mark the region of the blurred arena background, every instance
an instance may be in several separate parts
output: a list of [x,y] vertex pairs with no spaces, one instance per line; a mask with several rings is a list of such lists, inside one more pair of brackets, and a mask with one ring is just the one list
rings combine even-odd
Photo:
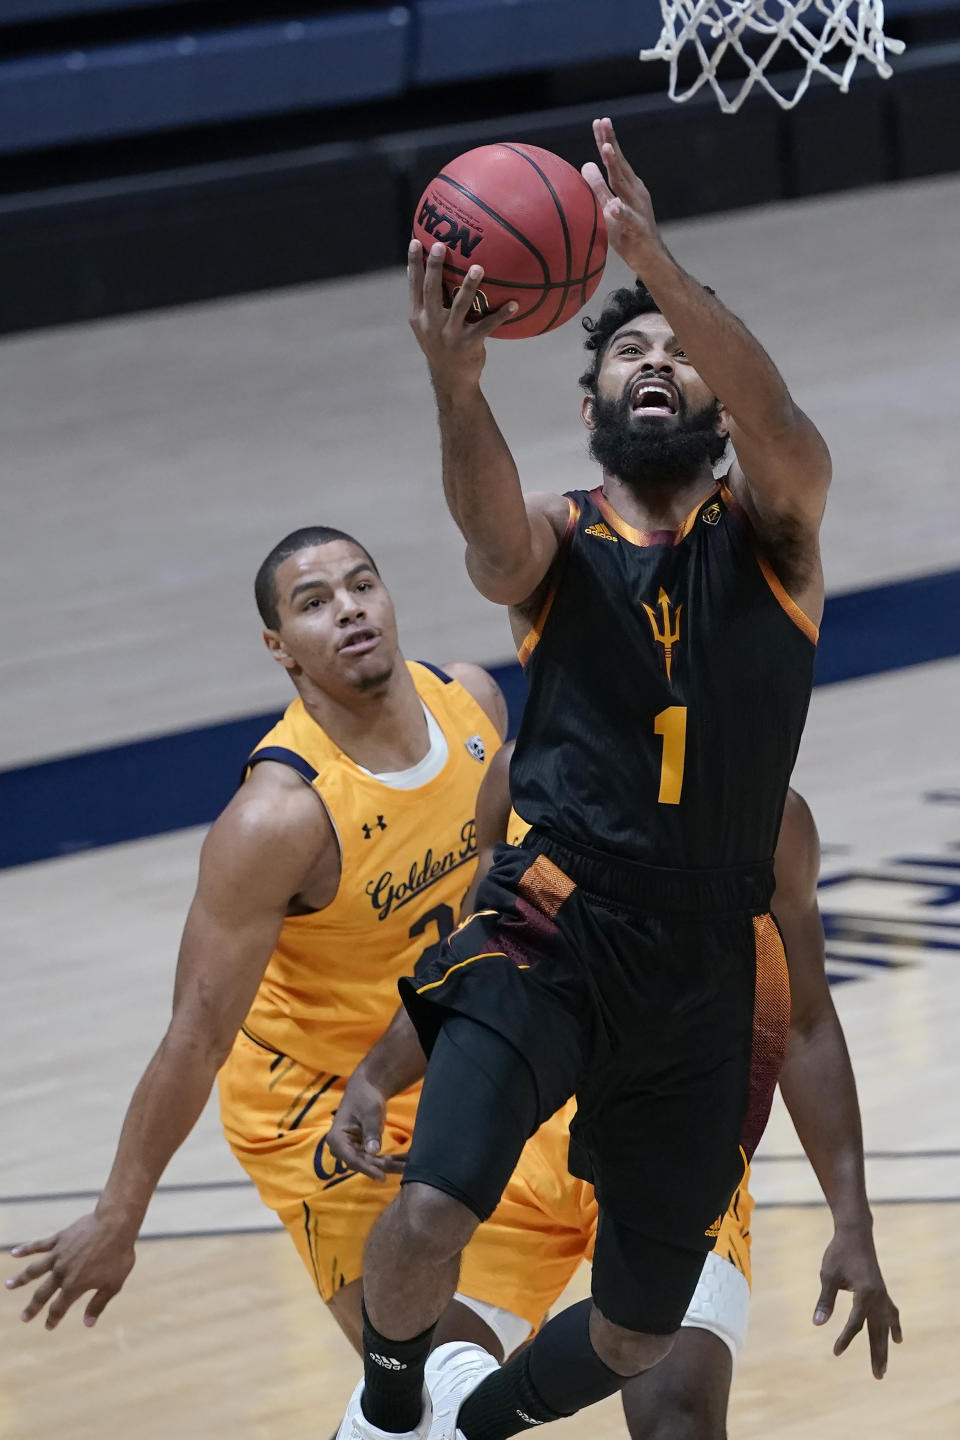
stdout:
[[[407,327],[402,260],[415,198],[444,158],[497,137],[543,144],[578,164],[591,156],[590,117],[606,112],[650,188],[672,250],[752,325],[831,444],[836,474],[823,538],[828,591],[814,699],[796,778],[821,824],[828,962],[860,1083],[880,1254],[907,1333],[882,1386],[870,1380],[863,1344],[839,1361],[809,1324],[828,1219],[787,1118],[778,1110],[758,1157],[754,1328],[735,1388],[732,1436],[948,1438],[960,1429],[960,1391],[952,1355],[952,1253],[960,1210],[956,1041],[960,1009],[960,564],[956,484],[960,309],[960,0],[888,0],[887,31],[908,43],[888,82],[861,70],[846,97],[817,82],[794,112],[755,95],[732,117],[705,96],[678,107],[664,97],[665,67],[635,59],[660,33],[655,0],[412,0],[406,5],[127,0],[0,0],[0,614],[0,932],[2,989],[0,1245],[52,1230],[82,1210],[104,1180],[129,1092],[166,1021],[174,956],[204,827],[229,796],[245,756],[289,697],[262,647],[251,593],[254,569],[275,540],[302,523],[340,525],[369,545],[395,595],[408,657],[493,665],[517,715],[524,695],[503,615],[472,592],[442,499],[427,373]],[[0,1434],[15,1439],[102,1434],[292,1440],[330,1433],[354,1381],[355,1364],[226,1148],[212,1106],[169,1172],[149,1216],[140,1267],[93,1337],[72,1316],[53,1337],[17,1326],[15,1297],[0,1320]],[[577,415],[580,332],[574,324],[537,341],[491,344],[486,388],[529,488],[573,488],[589,473]],[[609,1405],[592,1434],[623,1434]],[[623,278],[613,258],[601,294]]]

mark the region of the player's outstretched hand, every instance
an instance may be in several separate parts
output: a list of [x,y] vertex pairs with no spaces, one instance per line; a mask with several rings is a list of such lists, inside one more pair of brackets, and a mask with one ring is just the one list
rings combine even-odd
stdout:
[[821,1269],[821,1291],[813,1317],[814,1325],[824,1325],[832,1315],[838,1291],[845,1290],[854,1292],[851,1312],[834,1346],[834,1354],[840,1356],[866,1323],[868,1331],[872,1371],[875,1378],[882,1379],[886,1371],[889,1337],[899,1344],[903,1340],[898,1309],[889,1295],[881,1273],[870,1231],[859,1228],[849,1231],[838,1231],[825,1252]]
[[642,275],[644,263],[653,248],[660,247],[659,233],[650,195],[646,187],[624,157],[610,118],[593,121],[593,133],[606,174],[606,180],[596,162],[589,162],[583,167],[582,174],[592,188],[603,211],[610,242],[616,251],[635,273]]
[[348,1083],[327,1138],[327,1146],[334,1156],[350,1168],[380,1182],[385,1181],[387,1174],[401,1171],[407,1156],[395,1154],[381,1155],[382,1135],[386,1117],[387,1101],[385,1094],[356,1071]]
[[410,305],[410,324],[427,359],[435,387],[455,391],[461,384],[472,385],[478,381],[484,365],[486,339],[518,309],[513,300],[475,321],[469,320],[483,275],[482,267],[475,265],[470,267],[449,308],[444,305],[443,275],[446,247],[439,242],[432,245],[424,266],[422,244],[412,239],[408,252],[408,274]]
[[28,1323],[50,1302],[45,1324],[46,1330],[53,1330],[74,1303],[89,1291],[95,1292],[84,1310],[83,1323],[91,1328],[107,1304],[121,1289],[135,1263],[134,1240],[127,1227],[120,1227],[92,1212],[50,1238],[17,1245],[11,1252],[14,1257],[40,1256],[19,1273],[6,1280],[6,1287],[11,1290],[40,1281],[21,1316]]

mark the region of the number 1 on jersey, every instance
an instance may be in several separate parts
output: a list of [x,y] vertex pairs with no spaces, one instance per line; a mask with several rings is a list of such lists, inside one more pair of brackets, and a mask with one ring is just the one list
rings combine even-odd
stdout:
[[685,754],[687,706],[670,706],[655,716],[654,732],[663,738],[660,786],[658,800],[664,804],[679,804],[683,781]]

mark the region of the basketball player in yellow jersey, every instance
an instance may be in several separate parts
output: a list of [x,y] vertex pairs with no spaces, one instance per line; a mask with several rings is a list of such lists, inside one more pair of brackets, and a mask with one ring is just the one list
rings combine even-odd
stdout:
[[[343,532],[317,527],[288,535],[263,562],[255,586],[268,649],[293,680],[299,696],[250,758],[246,781],[211,829],[202,851],[198,884],[182,938],[171,1023],[128,1108],[111,1174],[95,1210],[53,1237],[17,1247],[13,1254],[40,1256],[6,1284],[10,1289],[41,1279],[22,1316],[29,1321],[49,1303],[46,1326],[53,1329],[80,1295],[94,1291],[83,1318],[91,1326],[133,1268],[136,1237],[161,1174],[201,1113],[219,1070],[224,1131],[264,1199],[286,1223],[319,1292],[354,1343],[359,1344],[361,1259],[368,1229],[396,1192],[396,1173],[383,1186],[348,1172],[327,1151],[324,1140],[347,1077],[384,1030],[397,1006],[397,982],[453,929],[476,863],[475,801],[485,766],[501,742],[507,718],[503,698],[490,676],[474,665],[408,665],[400,653],[392,601],[368,552]],[[471,1299],[485,1317],[458,1306],[456,1335],[491,1342],[488,1319],[501,1349],[512,1349],[483,1288],[481,1265]],[[411,1091],[392,1105],[383,1137],[384,1150],[407,1150],[418,1096]]]

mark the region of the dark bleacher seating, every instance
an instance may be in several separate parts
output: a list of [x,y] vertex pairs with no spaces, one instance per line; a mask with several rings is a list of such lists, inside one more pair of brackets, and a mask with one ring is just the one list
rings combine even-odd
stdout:
[[887,26],[905,25],[912,45],[887,83],[861,68],[847,97],[816,80],[798,109],[786,115],[759,94],[736,116],[722,116],[708,92],[679,107],[664,97],[665,66],[640,66],[636,53],[656,40],[661,23],[654,0],[269,0],[0,0],[0,333],[392,265],[402,256],[412,206],[423,182],[450,154],[505,135],[549,146],[580,164],[592,151],[588,119],[600,108],[616,115],[625,139],[640,157],[663,219],[960,168],[960,43],[960,4],[960,0],[886,0]]

